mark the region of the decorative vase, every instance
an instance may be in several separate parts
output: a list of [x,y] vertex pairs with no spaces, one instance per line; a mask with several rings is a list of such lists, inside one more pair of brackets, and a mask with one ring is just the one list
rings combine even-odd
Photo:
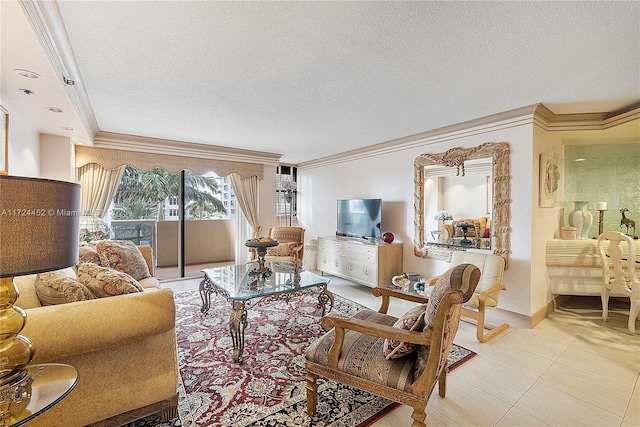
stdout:
[[576,228],[576,238],[584,240],[589,238],[588,234],[592,224],[593,216],[591,212],[586,209],[587,201],[574,201],[574,209],[569,215],[569,224]]

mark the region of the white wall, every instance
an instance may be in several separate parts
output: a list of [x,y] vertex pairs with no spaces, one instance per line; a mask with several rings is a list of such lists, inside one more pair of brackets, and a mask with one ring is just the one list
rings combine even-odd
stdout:
[[74,146],[70,138],[42,133],[40,143],[40,167],[41,177],[49,179],[73,182],[77,182],[75,167],[75,153]]
[[394,233],[396,240],[403,243],[403,269],[428,277],[442,273],[448,266],[444,262],[415,256],[413,247],[414,231],[414,159],[424,153],[439,153],[454,147],[472,147],[487,142],[509,142],[512,151],[511,160],[511,193],[512,197],[511,210],[511,255],[509,267],[504,277],[505,284],[509,289],[501,298],[501,308],[525,315],[531,315],[530,287],[531,279],[531,211],[533,126],[529,119],[518,125],[513,124],[466,132],[464,137],[452,138],[440,137],[441,142],[410,145],[408,149],[388,150],[382,154],[324,165],[301,165],[299,169],[299,206],[298,215],[299,223],[306,228],[306,239],[334,235],[336,226],[336,200],[344,198],[383,198],[382,230]]
[[10,175],[34,177],[40,177],[40,136],[38,131],[14,112],[10,106],[3,105],[7,110],[9,114],[9,136],[8,171]]
[[[185,261],[186,265],[220,262],[234,260],[235,226],[235,220],[188,220],[185,225],[186,233]],[[178,221],[174,220],[155,222],[156,232],[156,240],[154,246],[156,258],[156,266],[161,267],[178,266]]]

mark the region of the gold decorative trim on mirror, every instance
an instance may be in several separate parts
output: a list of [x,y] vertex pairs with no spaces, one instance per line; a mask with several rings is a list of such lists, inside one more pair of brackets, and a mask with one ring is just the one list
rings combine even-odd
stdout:
[[[415,229],[414,252],[417,257],[433,257],[430,253],[434,248],[430,248],[425,240],[425,216],[424,195],[425,167],[435,165],[455,167],[464,174],[464,161],[491,157],[492,162],[493,188],[492,225],[493,253],[505,258],[505,269],[507,268],[510,254],[510,205],[511,201],[510,190],[510,148],[507,142],[494,143],[490,142],[469,148],[452,148],[443,153],[435,154],[422,154],[414,160],[414,184],[415,188],[414,201],[414,221]],[[439,255],[433,254],[435,258],[444,259]],[[443,248],[439,248],[436,252],[440,254]]]

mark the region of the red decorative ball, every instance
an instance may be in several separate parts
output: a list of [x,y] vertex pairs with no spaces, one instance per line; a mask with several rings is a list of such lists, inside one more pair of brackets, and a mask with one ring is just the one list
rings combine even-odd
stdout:
[[382,237],[383,237],[383,241],[386,243],[392,243],[394,239],[394,235],[390,232],[385,232]]

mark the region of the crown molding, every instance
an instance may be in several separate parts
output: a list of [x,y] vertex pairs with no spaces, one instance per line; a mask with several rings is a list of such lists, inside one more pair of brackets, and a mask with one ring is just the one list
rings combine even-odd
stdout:
[[539,103],[500,113],[420,133],[314,160],[298,164],[300,170],[317,168],[386,154],[399,151],[487,133],[533,123],[549,131],[592,130],[602,130],[617,126],[640,118],[640,104],[634,104],[622,110],[611,113],[605,112],[597,113],[556,114],[543,104]]
[[[55,73],[60,78],[59,83],[63,88],[87,134],[91,137],[100,130],[77,64],[57,3],[52,1],[19,0],[19,3]],[[74,80],[72,85],[65,83],[67,79]]]
[[105,132],[99,132],[94,139],[94,146],[98,148],[105,148],[150,153],[173,155],[239,162],[253,163],[276,166],[283,154],[247,150],[218,146],[155,138]]
[[621,111],[614,115],[609,117],[603,122],[604,129],[617,126],[640,118],[640,103],[633,105],[632,109]]
[[373,145],[298,164],[299,170],[310,169],[383,155],[390,153],[467,137],[484,134],[510,128],[532,124],[535,111],[540,104],[533,104],[527,106],[459,123]]
[[604,130],[640,118],[640,105],[634,104],[625,109],[611,113],[607,112],[589,113],[561,114],[555,114],[548,108],[540,103],[535,112],[535,123],[544,129],[550,131],[602,130]]

